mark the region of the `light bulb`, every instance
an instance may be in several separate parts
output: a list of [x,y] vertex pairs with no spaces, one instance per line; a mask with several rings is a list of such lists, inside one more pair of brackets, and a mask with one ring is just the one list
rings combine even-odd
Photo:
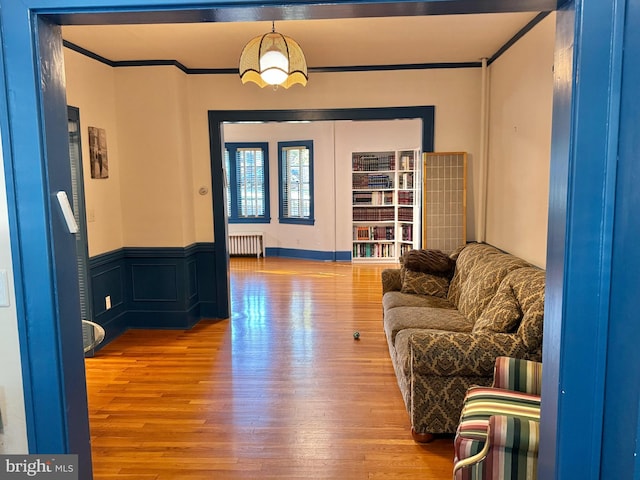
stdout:
[[260,59],[260,68],[261,72],[260,75],[267,84],[274,85],[278,85],[285,81],[288,76],[289,63],[287,57],[277,50],[270,50],[263,54]]

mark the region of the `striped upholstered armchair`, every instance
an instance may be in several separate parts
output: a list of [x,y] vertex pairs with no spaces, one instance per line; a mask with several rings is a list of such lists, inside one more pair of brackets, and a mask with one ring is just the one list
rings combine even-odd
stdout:
[[542,363],[506,357],[497,357],[495,366],[494,381],[492,387],[472,387],[467,390],[461,415],[454,442],[455,455],[454,464],[454,480],[500,480],[508,478],[514,480],[535,480],[537,476],[537,462],[539,434],[540,403]]

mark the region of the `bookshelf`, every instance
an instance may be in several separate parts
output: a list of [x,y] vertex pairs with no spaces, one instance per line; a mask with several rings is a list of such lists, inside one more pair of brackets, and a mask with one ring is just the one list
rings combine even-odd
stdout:
[[352,218],[353,238],[352,261],[396,262],[404,252],[413,248],[419,248],[420,236],[420,158],[418,149],[405,150],[357,152],[352,153]]

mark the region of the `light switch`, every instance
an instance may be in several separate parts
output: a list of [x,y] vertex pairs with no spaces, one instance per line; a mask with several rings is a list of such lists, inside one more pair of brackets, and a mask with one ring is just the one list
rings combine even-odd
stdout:
[[8,278],[8,274],[7,270],[0,270],[0,307],[9,307],[9,291]]

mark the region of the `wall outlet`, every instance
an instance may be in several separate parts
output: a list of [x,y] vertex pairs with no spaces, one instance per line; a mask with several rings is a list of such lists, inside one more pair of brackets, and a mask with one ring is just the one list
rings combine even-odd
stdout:
[[112,305],[111,304],[111,298],[109,295],[105,297],[105,309],[108,310],[110,309]]

